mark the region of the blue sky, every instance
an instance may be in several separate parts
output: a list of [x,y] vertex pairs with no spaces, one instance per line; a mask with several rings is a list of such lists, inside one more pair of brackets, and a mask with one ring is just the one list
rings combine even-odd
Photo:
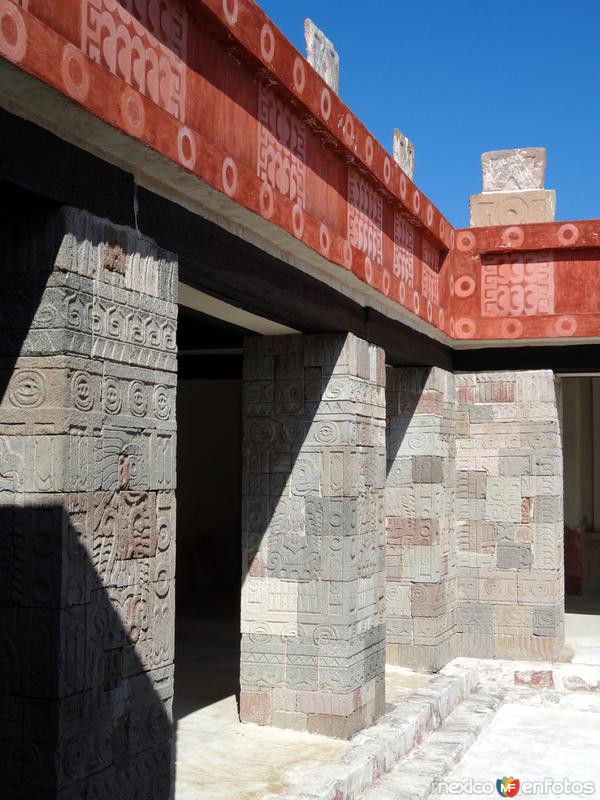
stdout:
[[600,218],[600,2],[596,0],[506,0],[497,3],[485,0],[257,0],[261,6],[299,50],[304,53],[303,22],[307,15],[332,39],[341,57],[340,96],[390,152],[393,128],[398,127],[414,142],[416,153],[415,181],[456,226],[468,225],[468,196],[481,190],[480,154],[486,150],[545,145],[548,156],[545,187],[557,190],[557,219]]

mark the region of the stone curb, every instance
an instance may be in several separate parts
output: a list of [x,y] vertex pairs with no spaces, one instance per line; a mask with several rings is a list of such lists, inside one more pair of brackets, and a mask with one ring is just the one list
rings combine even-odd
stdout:
[[396,763],[415,748],[433,731],[437,730],[459,705],[471,694],[478,681],[477,661],[469,664],[450,663],[424,687],[409,694],[376,724],[354,736],[351,741],[351,747],[340,764],[315,768],[310,774],[298,775],[298,783],[287,795],[271,795],[264,800],[354,800],[392,770]]
[[600,666],[568,663],[490,660],[484,659],[457,658],[449,665],[466,669],[471,668],[477,670],[479,677],[479,683],[483,686],[494,686],[503,688],[522,687],[538,689],[553,689],[565,692],[587,692],[600,693]]
[[403,760],[378,784],[361,796],[361,800],[427,800],[432,794],[436,787],[460,761],[471,746],[482,732],[491,722],[504,701],[505,695],[504,691],[493,689],[477,689],[452,712],[441,727],[429,735],[427,739]]

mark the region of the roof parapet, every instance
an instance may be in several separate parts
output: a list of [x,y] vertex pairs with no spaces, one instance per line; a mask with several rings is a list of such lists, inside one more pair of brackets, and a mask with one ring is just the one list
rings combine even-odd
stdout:
[[304,30],[308,62],[335,93],[339,94],[339,55],[330,39],[307,17],[304,24]]
[[407,176],[412,180],[414,175],[415,155],[414,145],[399,129],[395,128],[393,132],[393,150],[392,152],[394,160]]
[[481,157],[483,190],[481,194],[470,196],[470,227],[484,227],[496,225],[517,225],[542,222],[551,222],[555,219],[556,191],[544,189],[544,183],[546,163],[546,149],[541,147],[484,152]]

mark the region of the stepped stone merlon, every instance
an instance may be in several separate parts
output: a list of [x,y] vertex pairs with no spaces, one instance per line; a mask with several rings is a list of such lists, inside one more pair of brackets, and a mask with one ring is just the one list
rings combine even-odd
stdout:
[[546,150],[542,147],[484,152],[481,157],[482,167],[483,193],[470,197],[471,219],[471,226],[510,225],[553,221],[555,216],[556,200],[555,192],[544,188],[546,161]]
[[313,21],[307,18],[304,24],[304,28],[307,56],[307,60],[321,77],[337,94],[339,90],[339,56],[330,39],[315,25]]
[[415,156],[414,145],[400,130],[396,128],[393,133],[393,158],[403,171],[412,179],[414,174]]

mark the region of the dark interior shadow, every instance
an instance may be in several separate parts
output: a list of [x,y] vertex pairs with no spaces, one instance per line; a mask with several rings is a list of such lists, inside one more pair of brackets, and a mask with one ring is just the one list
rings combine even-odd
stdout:
[[[218,348],[236,349],[242,339],[204,320],[197,327],[195,316],[183,311],[184,322],[177,343],[191,355],[180,355],[177,398],[178,443],[177,460],[178,484],[177,519],[177,584],[176,661],[174,715],[176,720],[233,695],[239,698],[240,673],[241,487],[242,434],[241,427],[241,363],[238,355],[218,354]],[[216,354],[207,357],[199,354],[204,348]],[[233,357],[233,369],[227,367]]]
[[600,595],[593,596],[591,595],[576,596],[572,595],[565,595],[565,613],[597,616],[600,615]]
[[94,798],[169,800],[172,780],[171,705],[172,654],[168,644],[168,582],[146,580],[153,572],[152,540],[138,558],[130,558],[133,534],[127,525],[118,525],[110,509],[121,500],[140,499],[114,493],[110,500],[95,493],[49,497],[20,495],[17,504],[6,490],[0,493],[0,792],[2,798]]

